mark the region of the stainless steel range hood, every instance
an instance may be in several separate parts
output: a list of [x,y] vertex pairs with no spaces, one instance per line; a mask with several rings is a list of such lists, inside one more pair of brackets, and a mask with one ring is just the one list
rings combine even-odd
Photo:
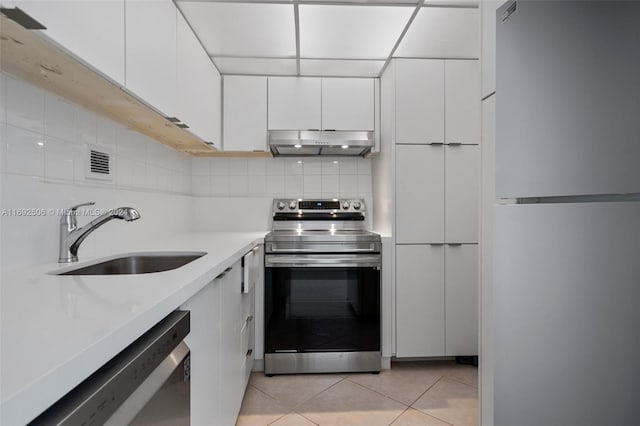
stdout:
[[269,146],[271,151],[274,156],[364,156],[370,152],[374,145],[374,132],[368,131],[306,131],[284,130],[273,130],[269,132]]

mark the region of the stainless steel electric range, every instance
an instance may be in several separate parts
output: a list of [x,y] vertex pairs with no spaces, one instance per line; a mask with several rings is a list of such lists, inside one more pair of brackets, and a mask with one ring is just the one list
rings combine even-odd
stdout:
[[378,372],[381,366],[380,335],[381,308],[380,297],[381,240],[379,235],[367,231],[368,223],[364,199],[276,199],[273,203],[272,231],[265,238],[265,374],[348,372]]

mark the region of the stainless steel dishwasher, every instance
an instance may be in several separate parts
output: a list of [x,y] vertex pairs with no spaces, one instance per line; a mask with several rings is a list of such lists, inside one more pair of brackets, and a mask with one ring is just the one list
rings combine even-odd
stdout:
[[190,424],[190,350],[183,340],[190,330],[190,315],[188,311],[174,311],[126,348],[33,421],[29,425],[84,425],[110,425],[114,426],[133,425],[162,425],[181,426]]

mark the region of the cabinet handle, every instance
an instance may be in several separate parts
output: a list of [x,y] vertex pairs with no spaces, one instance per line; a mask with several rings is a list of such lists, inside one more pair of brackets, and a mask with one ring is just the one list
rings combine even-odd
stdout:
[[250,356],[252,354],[253,350],[254,349],[248,349],[246,355],[246,356]]
[[223,278],[226,274],[232,270],[232,267],[230,267],[226,269],[221,273],[213,280],[215,280]]
[[447,243],[447,245],[452,246],[460,246],[463,244],[461,243]]
[[445,244],[443,243],[429,243],[429,245],[434,246],[442,246]]
[[436,146],[444,145],[444,142],[431,142],[428,144],[433,145],[438,145]]
[[253,320],[253,316],[251,315],[249,315],[246,320],[247,323],[252,321]]
[[255,247],[250,251],[253,253],[257,252],[260,248],[261,247],[257,246]]
[[460,142],[449,142],[448,144],[451,146],[459,146],[463,144]]

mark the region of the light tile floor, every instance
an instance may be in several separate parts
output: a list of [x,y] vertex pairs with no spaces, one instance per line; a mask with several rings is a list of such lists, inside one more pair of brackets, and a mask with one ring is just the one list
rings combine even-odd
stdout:
[[341,426],[359,425],[374,426],[379,425],[410,426],[478,426],[478,371],[475,367],[457,364],[452,361],[426,361],[422,362],[400,362],[392,364],[392,369],[383,371],[379,374],[326,375],[287,375],[268,377],[261,373],[252,373],[237,422],[237,426],[263,426],[267,425],[284,426],[330,425]]

